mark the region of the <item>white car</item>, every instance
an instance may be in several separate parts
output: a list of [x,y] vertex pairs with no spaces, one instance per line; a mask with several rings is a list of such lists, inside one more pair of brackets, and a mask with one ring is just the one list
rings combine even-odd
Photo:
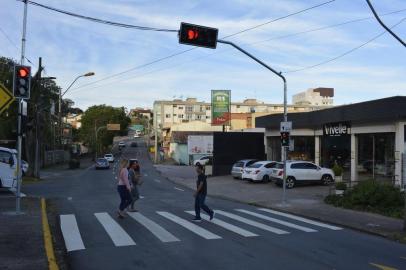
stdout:
[[127,145],[123,142],[119,142],[118,146],[119,144],[119,147],[124,147]]
[[114,160],[114,155],[112,154],[105,154],[104,157],[107,161],[111,163],[114,162],[115,158]]
[[[335,177],[334,172],[330,169],[321,167],[311,162],[303,161],[287,161],[286,168],[287,173],[286,176],[286,188],[293,188],[295,185],[308,183],[317,182],[328,185],[334,182]],[[271,177],[274,179],[277,185],[282,185],[284,173],[283,172],[283,163],[279,162],[272,171]]]
[[12,149],[0,147],[0,187],[7,188],[11,188],[16,187],[17,169],[17,151],[14,149]]
[[196,160],[194,160],[193,165],[195,166],[199,165],[203,165],[203,166],[207,164],[209,161],[210,160],[212,159],[212,156],[204,156]]
[[243,174],[242,173],[242,178],[251,181],[258,181],[269,182],[270,180],[270,175],[272,171],[272,168],[278,163],[274,161],[259,161],[245,168]]

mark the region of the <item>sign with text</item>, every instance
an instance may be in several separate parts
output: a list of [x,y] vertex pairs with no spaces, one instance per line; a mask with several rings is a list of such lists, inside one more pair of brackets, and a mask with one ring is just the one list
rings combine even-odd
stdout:
[[292,129],[292,122],[281,122],[280,125],[280,132],[290,132]]
[[225,125],[229,126],[230,125],[231,117],[231,90],[212,90],[211,93],[211,103],[212,121],[212,125]]
[[333,137],[345,135],[350,135],[350,130],[351,128],[350,123],[346,122],[336,122],[338,123],[333,123],[325,124],[323,127],[323,135],[326,136],[333,136]]
[[209,135],[189,135],[188,138],[188,153],[189,155],[200,154],[212,154],[213,152],[213,136]]
[[120,124],[107,124],[107,130],[112,131],[120,131]]

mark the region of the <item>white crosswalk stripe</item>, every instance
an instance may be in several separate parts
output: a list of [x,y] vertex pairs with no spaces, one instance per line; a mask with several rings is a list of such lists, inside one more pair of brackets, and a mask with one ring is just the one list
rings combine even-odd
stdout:
[[188,221],[179,217],[168,212],[159,211],[158,214],[178,224],[192,232],[204,238],[209,240],[214,239],[219,239],[223,238],[219,236]]
[[122,228],[109,214],[105,213],[96,213],[94,214],[99,221],[102,225],[116,246],[127,246],[136,245],[132,238],[125,232]]
[[289,234],[289,232],[273,227],[254,221],[250,220],[240,216],[227,212],[219,210],[215,210],[216,213],[219,214],[223,215],[227,217],[252,226],[271,232],[277,234]]
[[[228,230],[243,236],[246,237],[253,237],[258,236],[258,235],[246,230],[236,226],[229,223],[227,223],[217,218],[214,218],[211,222],[215,224]],[[205,215],[206,214],[201,214],[202,219],[210,221],[210,219],[209,216]],[[184,212],[188,213],[192,215],[195,215],[195,212],[193,211],[186,211]]]
[[242,209],[237,209],[235,210],[258,218],[260,218],[269,221],[286,226],[292,228],[306,232],[317,232],[317,230],[298,225],[288,222],[280,220],[273,218],[260,214]]
[[300,221],[306,223],[321,227],[327,228],[333,230],[342,230],[342,228],[334,226],[319,222],[304,218],[289,214],[277,211],[264,208],[258,208],[259,210],[267,212],[272,214],[286,217],[292,219]]
[[77,250],[81,250],[85,249],[83,242],[77,223],[75,216],[76,215],[70,214],[68,215],[60,215],[60,223],[62,234],[64,238],[66,248],[68,252]]
[[153,221],[149,219],[140,213],[131,213],[131,212],[127,214],[134,219],[142,225],[152,233],[163,242],[173,242],[180,241],[179,239],[174,236],[162,227]]

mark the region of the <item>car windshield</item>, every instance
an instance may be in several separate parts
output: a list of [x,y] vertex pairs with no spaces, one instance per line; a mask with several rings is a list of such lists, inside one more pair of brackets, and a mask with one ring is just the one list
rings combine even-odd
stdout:
[[244,167],[244,162],[236,162],[234,165],[234,167]]
[[263,163],[255,163],[251,165],[247,168],[259,168],[264,165],[263,164]]
[[105,157],[112,157],[112,154],[106,154]]

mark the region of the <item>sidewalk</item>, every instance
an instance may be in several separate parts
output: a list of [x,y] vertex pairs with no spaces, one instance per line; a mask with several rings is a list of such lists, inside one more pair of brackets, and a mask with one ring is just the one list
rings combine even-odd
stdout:
[[[273,209],[326,222],[385,237],[393,238],[402,233],[403,224],[403,220],[386,217],[377,214],[355,211],[347,209],[338,208],[325,204],[323,200],[329,193],[329,187],[314,185],[316,186],[309,186],[297,187],[286,191],[286,205],[282,205],[282,199],[283,189],[271,183],[253,183],[234,179],[230,176],[208,177],[208,195],[212,196]],[[156,169],[169,180],[175,183],[189,188],[194,190],[196,183],[196,175],[194,167],[185,166],[155,165]]]
[[93,165],[94,165],[94,161],[89,157],[85,157],[87,158],[80,159],[81,163],[79,169],[69,169],[69,165],[68,163],[58,164],[40,170],[40,178],[43,179],[49,179],[62,176],[65,176],[77,173],[79,171],[87,169]]
[[20,215],[15,215],[15,197],[0,193],[0,269],[38,269],[40,270],[48,268],[48,263],[44,247],[44,240],[42,231],[40,199],[36,198],[23,198],[21,201],[21,208],[24,214]]

